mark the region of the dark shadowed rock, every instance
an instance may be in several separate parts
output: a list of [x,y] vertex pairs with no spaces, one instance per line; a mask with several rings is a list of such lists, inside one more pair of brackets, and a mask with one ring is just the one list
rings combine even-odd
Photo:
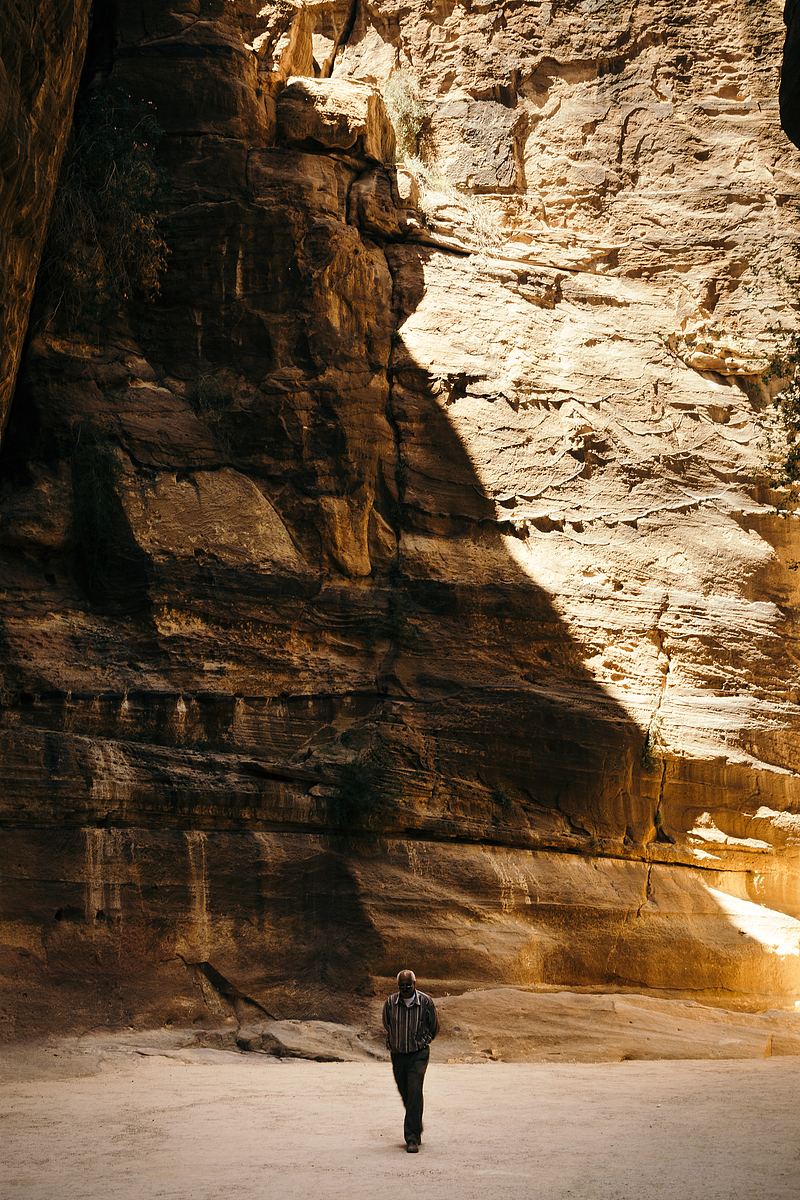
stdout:
[[15,0],[3,5],[0,16],[0,438],[5,425],[23,346],[35,281],[64,148],[70,129],[74,102],[86,44],[90,0]]
[[[154,107],[158,122],[159,232],[170,249],[156,299],[132,294],[105,315],[43,310],[24,362],[0,465],[0,834],[3,844],[0,955],[3,1031],[162,1023],[238,1030],[251,1049],[292,1049],[278,1021],[354,1021],[409,963],[435,995],[491,986],[636,990],[751,1008],[794,1003],[800,945],[797,562],[800,556],[792,496],[764,463],[775,350],[796,319],[787,256],[797,240],[797,189],[776,115],[780,19],[728,1],[634,5],[624,31],[614,4],[576,21],[573,5],[263,5],[204,0],[187,8],[147,2],[106,9],[103,50],[90,56],[85,86],[122,89]],[[381,89],[397,67],[429,116],[427,160],[397,167]]]

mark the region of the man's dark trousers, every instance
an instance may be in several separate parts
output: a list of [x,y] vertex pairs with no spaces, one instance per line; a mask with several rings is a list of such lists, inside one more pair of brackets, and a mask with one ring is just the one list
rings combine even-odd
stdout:
[[423,1102],[423,1082],[430,1055],[429,1046],[420,1050],[407,1053],[392,1053],[391,1057],[394,1076],[405,1108],[404,1135],[406,1142],[410,1140],[420,1141],[422,1132]]

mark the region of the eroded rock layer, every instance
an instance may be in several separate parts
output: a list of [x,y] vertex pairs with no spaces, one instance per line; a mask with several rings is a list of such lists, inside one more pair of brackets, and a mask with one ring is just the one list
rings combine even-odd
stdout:
[[[800,989],[798,535],[786,492],[769,487],[763,429],[771,362],[782,334],[795,328],[798,172],[777,121],[781,20],[772,3],[634,4],[202,3],[187,8],[133,3],[110,21],[104,77],[156,105],[169,190],[162,227],[171,252],[159,299],[78,334],[51,322],[30,346],[3,453],[2,537],[4,926],[7,1025],[199,1020],[209,1006],[297,1017],[341,1014],[335,993],[369,993],[408,960],[436,991],[491,984],[656,990],[740,1007],[791,1003]],[[417,127],[400,166],[384,102],[399,92]]]

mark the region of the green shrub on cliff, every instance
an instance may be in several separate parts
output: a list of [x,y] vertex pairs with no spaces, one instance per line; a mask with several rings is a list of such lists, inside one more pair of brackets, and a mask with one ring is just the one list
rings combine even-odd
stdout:
[[772,421],[765,423],[773,486],[788,486],[800,483],[800,334],[794,333],[774,357],[764,380],[777,380],[780,388],[773,400]]
[[429,121],[428,107],[423,99],[419,83],[415,75],[404,69],[397,69],[383,85],[382,94],[386,109],[395,131],[397,143],[397,158],[401,161],[409,157],[421,157],[424,137]]
[[74,126],[62,167],[39,277],[44,324],[54,322],[71,333],[84,324],[106,318],[133,298],[149,302],[157,296],[169,249],[159,231],[158,206],[161,181],[153,150],[161,135],[151,105],[135,100],[121,90],[105,88],[91,92],[77,105]]

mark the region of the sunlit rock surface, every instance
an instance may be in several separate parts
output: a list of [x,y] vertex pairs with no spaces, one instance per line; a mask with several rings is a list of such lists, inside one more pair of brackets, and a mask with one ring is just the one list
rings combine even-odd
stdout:
[[[771,3],[703,2],[681,6],[603,4],[199,4],[191,11],[130,4],[111,32],[110,80],[156,103],[170,188],[163,228],[172,252],[157,304],[130,307],[116,323],[68,336],[54,324],[31,343],[4,446],[2,494],[2,817],[7,868],[2,930],[6,1028],[216,1019],[222,1011],[281,1018],[337,1018],[411,962],[434,992],[500,984],[651,991],[735,1007],[791,1005],[800,991],[798,532],[787,492],[769,488],[763,425],[776,346],[796,325],[797,166],[778,122],[781,15]],[[426,163],[389,163],[395,139],[380,94],[392,70],[402,72],[429,117],[419,144]]]

